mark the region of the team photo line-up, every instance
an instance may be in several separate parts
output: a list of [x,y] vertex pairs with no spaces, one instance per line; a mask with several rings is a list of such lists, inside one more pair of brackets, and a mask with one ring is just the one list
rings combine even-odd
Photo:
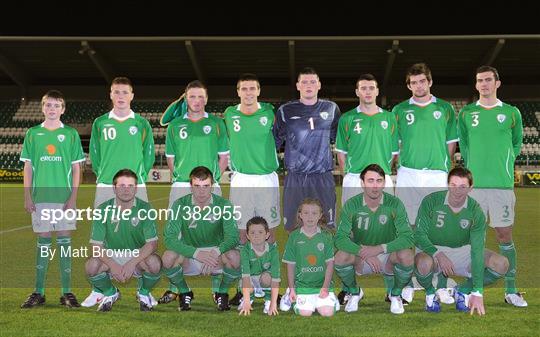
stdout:
[[[90,242],[94,248],[133,251],[137,254],[92,256],[84,267],[93,290],[80,305],[71,288],[71,257],[60,254],[61,304],[70,307],[98,305],[98,311],[110,311],[121,294],[111,281],[124,282],[135,276],[138,281],[137,297],[141,311],[151,311],[157,305],[178,301],[178,310],[190,310],[194,294],[187,284],[184,276],[210,275],[213,300],[220,311],[229,310],[231,304],[237,305],[241,315],[249,315],[254,297],[264,297],[264,313],[274,315],[292,308],[296,314],[332,316],[343,304],[345,312],[355,312],[365,292],[357,285],[356,275],[382,274],[391,313],[402,314],[414,296],[412,277],[426,290],[425,310],[439,313],[442,303],[455,303],[456,310],[484,315],[483,288],[504,277],[506,303],[520,308],[528,305],[516,286],[516,250],[512,237],[515,213],[514,162],[521,149],[523,130],[520,110],[497,99],[497,90],[501,84],[497,70],[489,65],[478,68],[475,76],[479,99],[456,113],[451,104],[431,94],[432,76],[426,63],[413,64],[406,72],[406,84],[413,96],[388,111],[377,106],[378,82],[372,74],[361,75],[355,86],[360,105],[342,115],[336,103],[317,97],[322,84],[315,69],[305,67],[298,76],[296,85],[300,98],[281,105],[276,111],[271,104],[259,102],[260,82],[254,74],[241,74],[236,86],[240,103],[226,108],[223,119],[204,111],[208,98],[206,85],[197,80],[188,84],[183,95],[166,109],[160,123],[167,127],[166,156],[172,180],[168,209],[220,209],[219,216],[177,217],[166,222],[163,235],[166,251],[157,256],[158,236],[155,221],[134,217],[123,219],[111,217],[93,222]],[[38,216],[46,209],[75,210],[84,155],[78,131],[60,122],[66,102],[61,92],[51,89],[41,100],[44,122],[27,130],[20,159],[24,164],[25,208],[31,214],[33,230],[37,234],[35,290],[20,307],[31,308],[45,303],[45,280],[50,256],[41,254],[52,246],[52,232],[56,232],[56,247],[69,252],[75,221],[65,220],[53,223]],[[93,121],[89,155],[97,180],[94,208],[103,210],[113,207],[132,210],[151,209],[144,182],[155,161],[153,132],[149,122],[131,109],[134,88],[128,78],[118,77],[112,81],[110,93],[113,109]],[[331,143],[335,143],[340,168],[343,172],[342,209],[336,218],[336,191]],[[277,150],[283,146],[286,171],[283,189],[283,212],[280,205]],[[229,200],[221,198],[220,177],[228,166],[232,171]],[[282,221],[289,235],[281,260],[276,241],[276,228]],[[499,247],[499,253],[485,249],[487,224],[494,229]],[[150,292],[163,275],[169,282],[168,289],[157,301]],[[279,295],[281,261],[287,265],[287,290],[283,296]],[[465,166],[450,168],[458,141]],[[465,277],[463,283],[449,289],[450,275]],[[334,295],[333,272],[342,282],[341,293]],[[390,176],[393,163],[399,163],[395,187]],[[242,216],[222,216],[238,207]],[[229,300],[228,290],[237,285],[237,294]]]

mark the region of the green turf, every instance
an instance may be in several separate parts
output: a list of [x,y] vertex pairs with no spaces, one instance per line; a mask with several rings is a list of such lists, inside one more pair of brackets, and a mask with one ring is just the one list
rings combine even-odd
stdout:
[[[282,313],[277,317],[269,317],[262,314],[262,300],[256,302],[254,312],[251,317],[239,317],[236,311],[226,312],[217,312],[211,299],[208,277],[187,278],[188,282],[194,288],[195,298],[192,312],[178,312],[174,304],[160,305],[152,313],[140,313],[135,298],[134,282],[120,286],[123,298],[114,305],[112,312],[106,314],[95,312],[95,308],[66,309],[58,305],[59,289],[58,259],[51,261],[47,281],[47,305],[26,311],[18,308],[32,289],[34,282],[35,235],[29,227],[30,217],[24,211],[21,185],[0,185],[0,336],[64,336],[68,335],[85,336],[237,336],[271,335],[276,336],[334,335],[339,336],[370,335],[375,336],[426,336],[537,336],[540,328],[538,317],[540,310],[540,269],[536,267],[540,257],[540,213],[539,209],[540,189],[517,189],[517,222],[514,237],[518,252],[518,286],[525,291],[529,307],[523,309],[515,308],[503,303],[503,292],[500,281],[494,288],[488,288],[485,293],[486,317],[474,317],[456,312],[452,306],[444,306],[441,314],[429,314],[423,311],[424,292],[416,292],[416,300],[406,310],[404,315],[396,316],[389,313],[389,305],[383,301],[382,279],[375,276],[358,278],[366,293],[357,313],[347,314],[342,311],[331,318],[314,317],[308,318],[297,317],[290,312]],[[81,302],[90,290],[84,275],[84,258],[74,258],[72,271],[74,290]],[[169,186],[149,188],[149,197],[155,208],[167,207]],[[88,246],[90,223],[85,221],[79,223],[73,238],[73,247]],[[88,186],[80,190],[78,208],[90,206],[94,196],[94,186]],[[153,293],[157,298],[166,288],[166,281],[162,279]],[[496,249],[493,230],[489,230],[487,242],[489,248]],[[278,241],[282,250],[286,237],[285,231],[279,229]],[[159,222],[160,233],[164,222]]]

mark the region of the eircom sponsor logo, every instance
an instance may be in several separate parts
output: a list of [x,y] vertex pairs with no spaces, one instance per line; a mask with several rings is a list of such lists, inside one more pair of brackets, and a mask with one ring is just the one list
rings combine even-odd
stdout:
[[307,255],[306,258],[307,262],[312,266],[304,267],[302,267],[301,270],[302,273],[312,273],[323,272],[323,266],[316,266],[317,262],[317,257],[314,255]]
[[54,156],[54,155],[56,152],[56,147],[52,144],[48,144],[45,148],[46,152],[50,155],[41,156],[40,159],[40,161],[45,162],[43,161],[56,162],[60,162],[62,161],[62,157],[60,156]]

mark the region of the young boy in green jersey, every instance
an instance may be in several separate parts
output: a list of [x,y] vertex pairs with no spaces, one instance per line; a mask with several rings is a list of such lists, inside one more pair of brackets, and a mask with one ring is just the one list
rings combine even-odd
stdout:
[[316,311],[322,316],[333,316],[336,310],[339,310],[339,304],[333,290],[333,283],[334,253],[332,235],[327,229],[322,206],[319,200],[310,198],[305,198],[298,208],[296,229],[289,235],[282,261],[287,264],[288,288],[285,297],[294,303],[294,312],[302,316],[310,316]]
[[277,302],[280,280],[280,271],[279,252],[276,243],[268,243],[268,239],[270,235],[268,223],[263,217],[257,216],[250,219],[246,224],[248,241],[242,248],[240,252],[242,279],[242,290],[243,296],[238,309],[241,315],[249,315],[252,309],[253,296],[251,297],[255,287],[262,288],[265,294],[264,308],[263,313],[270,315],[278,315]]
[[56,231],[57,236],[56,241],[59,253],[62,294],[60,304],[69,307],[79,307],[80,305],[71,290],[71,231],[76,229],[76,224],[74,220],[70,220],[67,213],[58,221],[52,220],[46,213],[74,210],[80,178],[80,163],[85,160],[79,136],[76,130],[62,123],[59,118],[65,111],[65,100],[61,92],[52,89],[44,95],[41,101],[42,111],[45,117],[44,122],[29,129],[26,134],[20,160],[24,162],[24,176],[25,208],[32,216],[32,222],[33,230],[38,236],[36,252],[36,283],[34,291],[21,306],[23,309],[45,304],[45,281],[47,272],[52,241],[51,234]]

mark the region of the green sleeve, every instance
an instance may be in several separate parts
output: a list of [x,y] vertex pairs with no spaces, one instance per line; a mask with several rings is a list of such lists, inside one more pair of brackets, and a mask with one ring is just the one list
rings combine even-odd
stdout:
[[[221,253],[222,254],[236,247],[239,240],[239,236],[237,224],[232,215],[228,220],[224,220],[222,216],[224,239],[218,247]],[[224,211],[228,208],[232,212],[234,208],[228,201],[224,207]],[[222,211],[222,214],[227,213]]]
[[144,173],[144,179],[146,180],[147,176],[149,172],[152,168],[154,164],[155,158],[154,139],[151,124],[145,119],[143,119],[144,129],[143,136],[142,134],[143,140],[142,138],[143,144],[143,160],[145,172]]
[[91,134],[89,146],[89,156],[92,164],[92,168],[95,174],[99,177],[100,171],[101,156],[100,147],[100,131],[99,126],[98,119],[96,119],[93,124]]
[[399,114],[400,110],[399,108],[399,104],[395,106],[394,106],[392,110],[392,112],[396,118],[397,130],[398,144],[401,139],[401,130],[399,127],[399,118],[400,118]]
[[166,156],[169,157],[174,157],[175,155],[175,141],[174,128],[174,124],[169,124],[167,128],[166,143]]
[[486,220],[483,212],[478,205],[475,209],[473,221],[470,232],[471,254],[471,271],[473,283],[473,292],[477,291],[481,293],[483,292],[483,288],[484,270],[485,266],[484,261],[484,254],[486,230]]
[[229,141],[224,121],[220,118],[218,118],[218,131],[217,129],[218,135],[218,154],[225,154],[230,151],[229,150]]
[[173,251],[185,257],[193,258],[196,251],[195,247],[185,243],[182,237],[181,228],[181,220],[175,220],[171,219],[166,223],[164,232],[165,246],[167,250]]
[[513,116],[514,122],[512,128],[512,139],[513,149],[515,157],[517,157],[520,153],[523,140],[523,130],[522,117],[520,112],[516,107]]
[[271,248],[271,261],[270,274],[272,278],[273,281],[277,281],[277,282],[281,281],[280,276],[280,271],[281,264],[280,266],[279,250],[276,244],[273,244],[273,248]]
[[339,121],[336,140],[336,149],[340,152],[346,153],[348,152],[347,131],[347,126],[348,116],[344,115]]
[[250,265],[250,259],[248,249],[250,249],[248,244],[247,244],[242,247],[240,251],[240,255],[241,271],[242,277],[249,277],[251,276]]
[[402,202],[397,198],[397,204],[394,215],[394,224],[396,231],[396,238],[390,242],[386,244],[387,253],[390,253],[404,249],[414,247],[413,233],[411,228],[409,222],[405,208]]
[[90,241],[91,243],[104,244],[106,232],[106,223],[102,222],[102,219],[98,220],[94,220],[92,224],[91,238]]
[[286,244],[284,253],[282,261],[289,264],[295,264],[296,262],[296,251],[294,241],[295,236],[292,232],[288,239]]
[[71,153],[71,162],[73,163],[80,162],[84,161],[85,157],[84,156],[81,142],[80,137],[77,131],[73,129],[73,137]]
[[331,233],[327,233],[326,235],[325,252],[325,262],[327,262],[334,259],[334,251],[333,238]]
[[[158,240],[157,229],[155,221],[147,219],[148,220],[145,220],[143,225],[144,225],[143,229],[145,241],[154,241]],[[151,205],[148,205],[147,210],[151,209]],[[145,213],[148,214],[148,212]]]
[[351,204],[349,199],[345,204],[342,211],[336,234],[334,238],[334,243],[335,247],[339,250],[344,251],[353,255],[357,255],[360,249],[360,245],[356,244],[351,240],[352,222],[352,214],[349,210]]
[[424,198],[420,206],[417,217],[416,222],[416,228],[414,232],[414,241],[417,247],[432,257],[437,251],[437,249],[430,240],[428,234],[429,229],[431,225],[431,205],[428,198]]
[[23,146],[20,158],[21,161],[32,161],[32,149],[31,151],[32,136],[30,130],[30,129],[26,132],[26,135],[23,142]]
[[446,132],[446,141],[454,141],[458,139],[458,135],[455,110],[451,104],[448,104],[448,118]]
[[398,127],[396,117],[393,113],[390,113],[390,117],[389,118],[391,122],[390,125],[391,125],[392,139],[392,154],[398,154],[399,152],[399,140]]
[[465,162],[466,163],[467,163],[468,151],[468,134],[467,127],[465,123],[465,111],[466,110],[462,109],[459,114],[458,119],[458,128],[459,142],[460,152]]

